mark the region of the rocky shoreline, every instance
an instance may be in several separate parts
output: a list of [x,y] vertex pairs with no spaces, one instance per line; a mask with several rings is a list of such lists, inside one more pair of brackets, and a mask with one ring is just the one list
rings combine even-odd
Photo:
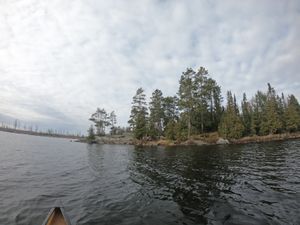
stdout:
[[197,136],[193,137],[189,140],[183,141],[173,141],[164,139],[156,140],[136,140],[129,136],[124,136],[120,135],[118,136],[114,136],[96,137],[96,141],[89,142],[86,138],[82,138],[77,140],[79,142],[101,144],[109,144],[124,145],[147,146],[194,146],[213,145],[236,144],[259,143],[264,142],[279,141],[293,139],[300,139],[300,132],[296,132],[298,133],[293,133],[275,134],[264,136],[254,136],[244,137],[240,139],[231,139],[229,140],[222,138],[215,134],[213,135],[209,134],[206,136]]

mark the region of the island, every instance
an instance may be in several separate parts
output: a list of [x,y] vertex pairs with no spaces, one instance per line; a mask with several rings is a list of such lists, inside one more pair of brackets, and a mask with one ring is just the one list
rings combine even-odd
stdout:
[[[292,93],[285,97],[284,93],[278,94],[272,86],[268,82],[266,91],[257,91],[255,95],[248,100],[246,93],[243,93],[243,97],[239,105],[235,96],[231,91],[227,91],[226,99],[221,95],[221,88],[203,66],[196,70],[189,68],[180,76],[178,92],[172,96],[164,96],[161,90],[157,89],[153,91],[150,102],[147,102],[145,92],[143,88],[138,88],[132,100],[130,117],[128,122],[129,128],[121,128],[116,126],[116,115],[114,111],[108,114],[104,108],[99,108],[92,114],[90,120],[95,124],[90,126],[87,137],[79,139],[79,141],[91,143],[116,144],[151,145],[162,145],[166,146],[179,145],[231,144],[271,141],[300,138],[300,106],[296,97]],[[109,135],[106,132],[106,127],[110,127]]]

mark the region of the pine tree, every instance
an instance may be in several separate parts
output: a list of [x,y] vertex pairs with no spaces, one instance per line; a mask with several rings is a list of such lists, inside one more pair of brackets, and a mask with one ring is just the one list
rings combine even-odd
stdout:
[[195,73],[194,69],[188,68],[182,75],[179,82],[179,90],[178,94],[179,98],[179,109],[183,111],[182,114],[187,116],[186,117],[188,138],[189,140],[191,133],[191,122],[192,112],[194,108],[196,101],[195,103],[194,89],[193,80]]
[[204,132],[205,116],[209,114],[208,109],[208,97],[210,90],[209,91],[208,79],[207,74],[208,76],[208,72],[204,67],[200,67],[197,72],[194,76],[193,84],[193,88],[196,105],[195,116],[194,115],[195,121],[197,121],[197,117],[199,118],[200,126],[200,132],[202,133]]
[[147,110],[146,97],[142,88],[139,88],[136,92],[135,96],[133,98],[130,120],[128,122],[130,125],[133,131],[135,138],[140,139],[144,138],[147,134],[147,117],[148,113]]
[[222,109],[221,102],[222,104],[221,88],[222,87],[218,86],[215,80],[210,79],[211,85],[211,95],[210,93],[211,105],[212,123],[212,131],[216,131],[218,130],[218,126],[220,122],[222,114]]
[[172,97],[170,96],[163,98],[163,103],[162,101],[163,109],[164,114],[163,112],[164,117],[163,120],[163,125],[165,129],[167,125],[170,122],[178,121],[179,117],[178,106],[178,98],[175,96]]
[[206,131],[216,131],[221,118],[222,110],[221,102],[222,102],[221,92],[221,88],[217,85],[216,81],[209,77],[208,72],[204,67],[200,67],[196,72],[192,69],[186,69],[188,70],[182,74],[180,81],[180,85],[178,94],[179,96],[179,107],[186,120],[188,129],[188,137],[190,137],[191,131],[198,133],[202,133]]
[[103,108],[104,109],[97,108],[96,112],[92,114],[90,120],[94,122],[95,123],[96,131],[97,135],[100,136],[105,136],[105,128],[110,125],[109,118],[107,113],[105,109]]

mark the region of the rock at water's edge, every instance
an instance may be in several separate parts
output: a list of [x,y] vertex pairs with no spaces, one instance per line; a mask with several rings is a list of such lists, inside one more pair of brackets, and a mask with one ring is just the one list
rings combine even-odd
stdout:
[[221,144],[219,145],[225,144],[229,144],[230,143],[227,139],[219,138],[217,142],[215,143],[217,144]]

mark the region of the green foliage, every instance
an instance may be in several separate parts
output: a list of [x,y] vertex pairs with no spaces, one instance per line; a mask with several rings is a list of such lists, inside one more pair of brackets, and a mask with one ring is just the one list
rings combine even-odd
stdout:
[[109,126],[113,129],[116,123],[116,115],[114,111],[113,110],[110,114],[106,112],[106,111],[103,107],[102,109],[98,108],[97,108],[96,112],[92,114],[89,120],[90,120],[95,123],[96,131],[97,135],[100,136],[105,136],[105,128]]
[[188,129],[187,124],[186,122],[187,118],[184,118],[184,115],[182,119],[180,119],[177,123],[176,121],[174,129],[175,131],[175,136],[176,140],[180,141],[184,141],[188,139],[189,139],[188,133]]
[[130,125],[133,131],[134,137],[138,139],[141,139],[147,136],[147,117],[148,113],[147,110],[146,97],[142,88],[139,88],[136,92],[135,96],[133,98],[130,120],[128,122]]
[[261,124],[263,120],[263,116],[265,113],[265,108],[267,97],[263,92],[259,91],[258,91],[255,96],[252,100],[252,107],[251,126],[251,134],[256,135],[260,135],[261,133]]
[[147,129],[146,114],[142,112],[138,112],[137,115],[135,119],[135,125],[133,130],[134,136],[135,138],[139,139],[139,140],[144,138],[145,137],[147,133]]
[[292,132],[299,131],[300,129],[300,106],[297,100],[294,95],[292,95],[288,97],[287,107],[285,113],[286,127],[287,131]]
[[192,130],[202,133],[206,131],[216,131],[221,118],[222,110],[221,102],[222,102],[221,92],[221,88],[217,85],[216,81],[208,76],[208,71],[204,67],[200,67],[197,72],[189,68],[183,73],[179,82],[179,90],[178,94],[179,98],[179,109],[183,111],[187,117],[188,138],[190,137]]
[[282,129],[283,125],[281,121],[278,108],[278,103],[276,100],[276,94],[274,88],[273,89],[269,83],[268,85],[268,91],[267,96],[264,113],[263,115],[263,119],[261,123],[260,133],[264,135],[271,134],[280,133],[278,132]]
[[168,139],[182,141],[189,139],[191,135],[197,135],[202,133],[218,131],[221,136],[226,138],[235,139],[251,135],[265,135],[286,132],[295,132],[300,130],[300,106],[294,95],[289,96],[287,102],[282,94],[280,98],[276,93],[273,87],[269,83],[267,92],[258,91],[252,99],[248,101],[245,92],[240,106],[237,103],[236,96],[230,92],[227,93],[227,104],[225,110],[222,105],[221,87],[217,85],[216,81],[209,77],[208,72],[203,66],[196,71],[190,68],[183,72],[179,82],[179,88],[177,96],[172,96],[164,97],[161,91],[157,89],[152,93],[151,99],[149,106],[150,115],[148,119],[148,116],[146,99],[143,88],[139,88],[133,98],[131,113],[129,123],[135,137],[139,139],[149,136],[156,139],[163,135]]
[[221,119],[221,121],[219,127],[219,134],[223,137],[231,139],[235,139],[243,137],[244,127],[239,114],[239,111],[236,104],[235,97],[233,97],[231,92],[227,92],[227,104],[226,109]]
[[242,121],[245,129],[243,134],[244,136],[251,135],[252,132],[251,131],[252,117],[251,119],[252,112],[252,108],[250,102],[247,101],[247,98],[245,92],[243,95],[243,99],[241,104],[242,110]]
[[153,139],[157,139],[158,137],[162,135],[163,129],[164,110],[163,105],[163,100],[164,100],[162,92],[160,90],[156,89],[152,94],[151,101],[149,104],[150,115],[149,118],[149,134]]
[[190,68],[188,68],[182,75],[179,82],[179,90],[178,94],[179,98],[179,109],[185,112],[188,118],[187,120],[188,132],[188,138],[190,137],[191,131],[191,120],[192,112],[196,103],[195,95],[194,88],[195,90],[194,83],[194,78],[195,74],[196,74],[194,70]]
[[165,137],[170,140],[176,140],[176,136],[177,132],[176,131],[177,127],[177,123],[176,122],[171,120],[172,121],[169,121],[165,128]]
[[170,96],[163,98],[163,103],[162,101],[163,109],[163,116],[164,114],[163,123],[165,130],[167,125],[170,121],[178,121],[179,117],[178,106],[178,98],[175,96],[172,97]]

